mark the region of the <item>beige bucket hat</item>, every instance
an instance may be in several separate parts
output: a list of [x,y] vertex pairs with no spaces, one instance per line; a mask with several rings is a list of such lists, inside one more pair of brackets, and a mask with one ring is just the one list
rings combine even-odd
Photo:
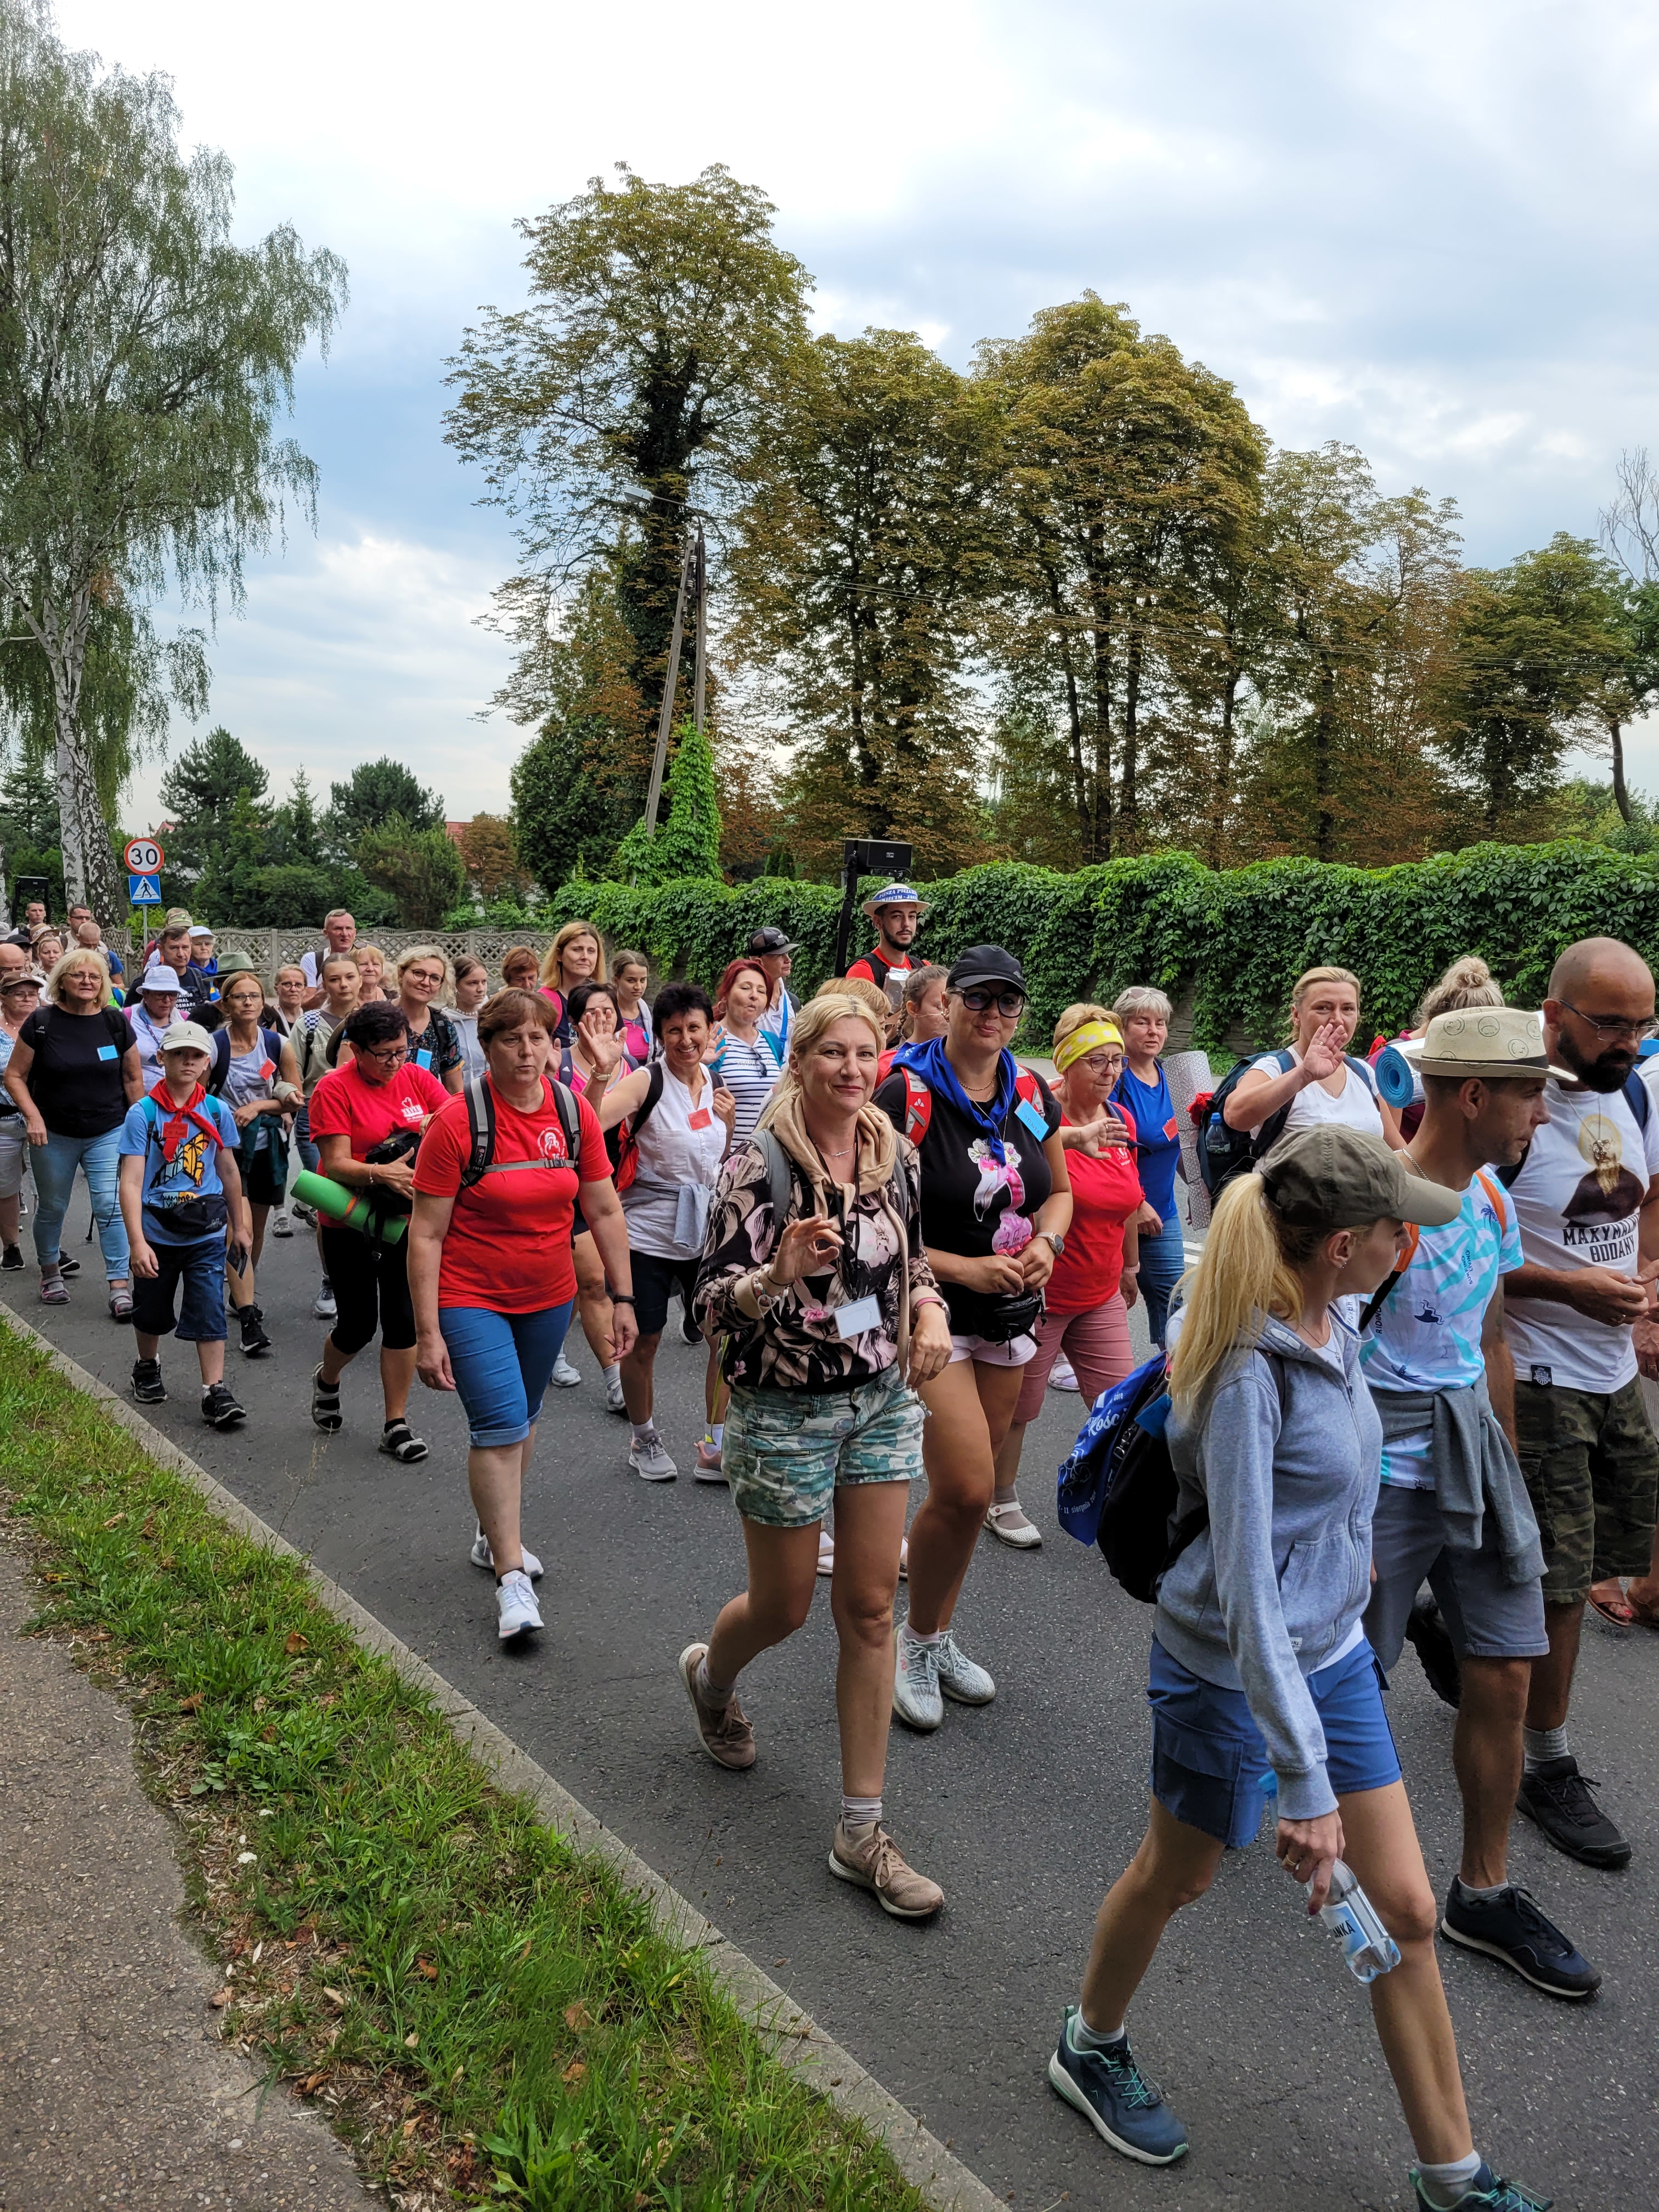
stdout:
[[1422,1037],[1396,1040],[1394,1047],[1419,1074],[1463,1079],[1546,1074],[1570,1082],[1577,1080],[1570,1070],[1548,1062],[1540,1016],[1520,1009],[1499,1006],[1447,1012],[1434,1017]]

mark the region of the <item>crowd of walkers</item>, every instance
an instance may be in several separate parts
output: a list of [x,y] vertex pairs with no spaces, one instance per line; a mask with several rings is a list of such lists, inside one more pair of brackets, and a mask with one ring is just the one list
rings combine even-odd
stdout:
[[[867,902],[875,944],[805,1001],[790,991],[793,942],[760,928],[716,981],[652,983],[648,960],[579,920],[489,969],[423,944],[387,960],[336,912],[306,957],[268,979],[216,959],[211,935],[176,913],[125,978],[88,914],[59,939],[39,915],[0,947],[0,1267],[16,1271],[28,1170],[41,1302],[64,1304],[76,1267],[60,1241],[78,1170],[89,1196],[112,1318],[135,1328],[134,1397],[161,1402],[164,1338],[195,1344],[204,1420],[223,1430],[246,1419],[223,1372],[231,1325],[250,1358],[274,1352],[257,1287],[264,1234],[314,1233],[321,1275],[309,1411],[324,1432],[343,1426],[347,1367],[378,1341],[380,1453],[402,1468],[426,1460],[413,1386],[457,1393],[467,1423],[473,1562],[493,1575],[503,1644],[544,1628],[520,1518],[545,1393],[582,1381],[565,1347],[578,1317],[635,1475],[664,1484],[679,1473],[656,1418],[657,1355],[672,1314],[707,1360],[695,1479],[729,1487],[744,1542],[745,1580],[678,1662],[697,1744],[727,1771],[762,1755],[738,1692],[747,1669],[806,1622],[817,1577],[830,1579],[842,1761],[828,1866],[898,1917],[933,1917],[944,1892],[900,1852],[884,1805],[890,1720],[924,1733],[998,1695],[969,1589],[979,1537],[1029,1553],[1044,1540],[1018,1492],[1026,1431],[1061,1376],[1101,1407],[1136,1373],[1130,1316],[1143,1308],[1174,1504],[1158,1527],[1146,1692],[1153,1722],[1146,1838],[1101,1906],[1078,2001],[1066,2008],[1048,2079],[1118,2152],[1157,2165],[1184,2154],[1188,2133],[1131,2052],[1126,2016],[1166,1926],[1262,1826],[1314,1911],[1357,1879],[1395,1957],[1370,1984],[1376,2026],[1417,2153],[1411,2187],[1425,2207],[1522,2212],[1548,2202],[1494,2174],[1473,2137],[1435,1948],[1438,1933],[1567,2002],[1591,1997],[1601,1975],[1507,1866],[1512,1810],[1581,1864],[1616,1871],[1632,1850],[1577,1761],[1569,1711],[1585,1607],[1618,1625],[1657,1627],[1659,1143],[1654,976],[1636,950],[1607,938],[1565,946],[1538,1013],[1510,1007],[1484,962],[1463,959],[1429,990],[1411,1028],[1360,1057],[1361,981],[1340,966],[1313,967],[1289,991],[1285,1042],[1237,1068],[1212,1102],[1220,1171],[1200,1257],[1188,1265],[1181,1125],[1164,1067],[1173,1007],[1152,985],[1066,1006],[1034,1053],[1026,975],[1007,947],[970,946],[946,967],[919,957],[927,905],[900,883]],[[1456,1719],[1450,1757],[1463,1812],[1460,1864],[1438,1902],[1418,1842],[1383,1695],[1408,1640]]]

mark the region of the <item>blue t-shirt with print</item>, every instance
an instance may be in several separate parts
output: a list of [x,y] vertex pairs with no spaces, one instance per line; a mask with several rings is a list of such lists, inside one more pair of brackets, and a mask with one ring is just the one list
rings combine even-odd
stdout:
[[[204,1232],[197,1227],[181,1235],[170,1223],[170,1210],[191,1200],[222,1194],[224,1188],[219,1172],[220,1146],[214,1145],[204,1132],[191,1124],[171,1164],[163,1158],[161,1109],[147,1097],[128,1108],[118,1148],[122,1157],[143,1157],[144,1164],[142,1194],[145,1237],[150,1241],[173,1244],[199,1242]],[[209,1094],[198,1101],[193,1111],[219,1129],[225,1146],[234,1156],[240,1137],[232,1109],[221,1098]]]
[[1180,1155],[1179,1131],[1167,1079],[1160,1063],[1154,1062],[1156,1082],[1148,1085],[1135,1076],[1126,1060],[1119,1081],[1111,1093],[1112,1100],[1127,1107],[1138,1133],[1137,1165],[1145,1197],[1165,1224],[1176,1216],[1175,1183]]
[[[1480,1338],[1486,1316],[1501,1276],[1522,1267],[1523,1258],[1515,1206],[1489,1167],[1470,1183],[1456,1220],[1442,1227],[1421,1227],[1410,1262],[1362,1342],[1361,1358],[1366,1381],[1374,1394],[1395,1390],[1419,1392],[1472,1388],[1485,1372]],[[1399,1486],[1431,1488],[1429,1428],[1384,1443],[1381,1480]]]

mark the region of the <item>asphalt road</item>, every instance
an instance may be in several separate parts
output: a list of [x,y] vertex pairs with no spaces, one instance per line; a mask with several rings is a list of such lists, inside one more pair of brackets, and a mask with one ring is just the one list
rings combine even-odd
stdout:
[[[1177,2168],[1153,2172],[1115,2156],[1047,2087],[1043,2072],[1064,2002],[1075,1996],[1096,1905],[1142,1834],[1149,1740],[1144,1692],[1150,1619],[1053,1520],[1053,1472],[1079,1419],[1078,1398],[1053,1392],[1028,1437],[1023,1501],[1046,1533],[1040,1552],[1015,1554],[984,1537],[957,1617],[962,1642],[998,1676],[1000,1697],[981,1711],[950,1707],[939,1734],[920,1740],[895,1725],[885,1800],[906,1855],[944,1884],[948,1907],[931,1927],[897,1924],[825,1868],[839,1789],[827,1584],[804,1632],[744,1677],[761,1755],[747,1776],[724,1774],[697,1749],[674,1661],[742,1579],[740,1530],[723,1487],[643,1485],[626,1468],[626,1425],[605,1413],[592,1354],[573,1344],[584,1384],[551,1395],[524,1529],[549,1570],[539,1589],[547,1631],[526,1654],[501,1654],[489,1581],[470,1565],[464,1430],[457,1401],[416,1393],[429,1461],[405,1471],[377,1455],[378,1394],[368,1354],[346,1377],[346,1429],[325,1440],[307,1419],[308,1378],[324,1327],[309,1318],[315,1255],[301,1238],[268,1246],[260,1285],[275,1356],[231,1362],[250,1424],[227,1439],[201,1425],[190,1352],[163,1347],[172,1400],[151,1418],[437,1668],[714,1920],[988,2183],[1022,2208],[1287,2208],[1405,2205],[1409,2146],[1358,1989],[1262,1846],[1230,1856],[1211,1895],[1173,1925],[1130,2018],[1137,2051],[1191,2130],[1194,2149]],[[1588,1627],[1573,1731],[1576,1749],[1637,1848],[1629,1872],[1598,1875],[1558,1856],[1517,1817],[1511,1867],[1607,1975],[1599,1999],[1575,2008],[1533,1991],[1497,1965],[1442,1946],[1479,2146],[1565,2208],[1648,2203],[1659,2154],[1652,2023],[1659,2014],[1659,1768],[1653,1721],[1659,1638]],[[1442,1890],[1455,1869],[1458,1824],[1449,1760],[1451,1722],[1407,1655],[1389,1704],[1432,1877]],[[0,1277],[0,1293],[96,1375],[125,1386],[131,1340],[106,1316],[89,1246],[70,1309],[40,1308],[33,1273]],[[702,1352],[680,1344],[672,1328],[660,1355],[659,1425],[684,1470],[701,1432]]]

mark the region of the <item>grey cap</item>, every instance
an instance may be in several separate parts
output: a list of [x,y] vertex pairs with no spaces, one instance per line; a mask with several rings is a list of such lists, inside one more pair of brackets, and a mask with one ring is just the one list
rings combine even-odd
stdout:
[[210,1056],[214,1049],[213,1041],[209,1033],[198,1024],[189,1022],[173,1022],[164,1032],[161,1040],[161,1049],[163,1054],[186,1049],[199,1051]]
[[1387,1218],[1431,1227],[1446,1225],[1459,1217],[1463,1194],[1408,1172],[1404,1158],[1382,1139],[1341,1125],[1321,1124],[1284,1137],[1267,1152],[1260,1170],[1269,1201],[1288,1224],[1334,1230],[1363,1225]]

